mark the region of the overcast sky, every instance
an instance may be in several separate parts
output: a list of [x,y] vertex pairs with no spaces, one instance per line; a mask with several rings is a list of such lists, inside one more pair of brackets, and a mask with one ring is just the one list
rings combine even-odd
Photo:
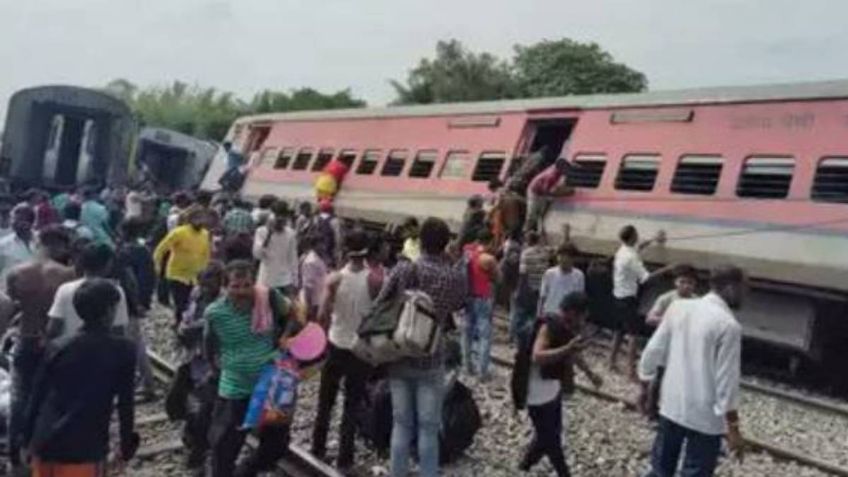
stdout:
[[833,0],[383,0],[0,0],[0,113],[4,118],[6,101],[16,89],[54,82],[98,87],[120,76],[140,85],[161,84],[177,79],[236,92],[244,98],[263,88],[284,89],[306,86],[328,91],[349,87],[372,105],[386,104],[394,94],[387,80],[405,77],[406,71],[423,56],[432,55],[437,39],[457,38],[471,48],[509,56],[514,45],[564,37],[599,43],[619,60],[647,74],[652,89],[848,78],[848,27],[848,0]]

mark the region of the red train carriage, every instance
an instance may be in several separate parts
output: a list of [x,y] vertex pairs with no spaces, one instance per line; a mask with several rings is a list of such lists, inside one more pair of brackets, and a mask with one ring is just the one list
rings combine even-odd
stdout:
[[[646,237],[664,228],[670,237],[665,247],[652,250],[645,258],[656,263],[691,261],[705,268],[722,261],[745,267],[756,281],[752,301],[741,314],[747,336],[816,357],[822,349],[822,338],[845,340],[845,317],[845,293],[848,285],[848,81],[831,82],[457,104],[262,115],[238,119],[228,135],[251,159],[251,169],[244,191],[251,196],[271,193],[290,198],[312,199],[314,177],[336,156],[353,167],[336,200],[342,214],[378,221],[394,220],[410,215],[436,215],[457,223],[470,193],[485,193],[488,180],[507,177],[517,159],[544,145],[586,167],[568,177],[577,194],[556,204],[547,218],[547,230],[557,230],[567,222],[578,245],[588,252],[609,255],[615,251],[619,227],[632,222]],[[222,165],[217,163],[206,179],[214,187]]]

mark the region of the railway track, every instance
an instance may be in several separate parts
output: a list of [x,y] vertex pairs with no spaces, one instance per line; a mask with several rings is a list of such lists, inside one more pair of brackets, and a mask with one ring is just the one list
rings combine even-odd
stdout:
[[[296,445],[291,444],[287,455],[278,464],[278,472],[280,476],[299,477],[344,477],[341,473],[314,456],[304,449]],[[168,438],[158,444],[140,449],[138,453],[138,460],[149,461],[163,454],[179,452],[184,446],[177,433],[174,438]],[[163,383],[168,383],[176,374],[175,367],[153,351],[147,351],[156,377]],[[167,420],[167,416],[161,413],[157,413],[139,418],[138,425],[142,429],[149,425],[169,424],[176,428],[175,424]],[[248,446],[254,446],[258,443],[250,436],[247,442]]]
[[[764,452],[779,460],[789,461],[824,472],[841,477],[848,477],[848,469],[797,451],[783,447],[755,438],[745,437],[748,448],[756,452]],[[625,397],[578,383],[575,383],[577,391],[594,398],[623,405],[629,411],[638,411],[638,407],[635,402]],[[493,347],[491,360],[497,365],[512,370],[514,363],[503,351],[499,352]],[[805,401],[805,405],[815,405],[810,401]]]
[[[794,391],[784,389],[771,385],[760,383],[748,378],[743,377],[740,383],[740,387],[745,391],[767,396],[818,411],[827,413],[844,418],[848,419],[848,405],[840,404],[816,397],[807,395]],[[497,330],[505,334],[507,333],[508,325],[507,317],[502,313],[495,312],[495,326]],[[606,341],[596,339],[591,342],[590,346],[597,349],[609,350],[611,344]]]

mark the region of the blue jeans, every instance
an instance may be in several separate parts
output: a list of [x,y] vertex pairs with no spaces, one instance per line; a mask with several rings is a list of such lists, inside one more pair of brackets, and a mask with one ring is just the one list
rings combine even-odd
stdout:
[[462,335],[463,364],[472,375],[475,371],[475,364],[474,355],[476,355],[477,371],[483,376],[487,376],[490,360],[490,353],[492,338],[492,324],[493,302],[492,297],[486,298],[474,297],[470,301],[466,311]]
[[684,442],[686,446],[682,470],[679,475],[683,477],[709,477],[713,475],[716,467],[720,450],[721,435],[708,435],[683,427],[660,415],[658,432],[652,449],[651,464],[652,468],[647,477],[674,477]]
[[23,430],[26,419],[27,409],[33,388],[36,371],[42,360],[44,349],[40,338],[24,338],[19,340],[14,347],[11,366],[11,392],[9,425],[9,458],[13,466],[18,466],[20,462],[20,451],[22,446]]
[[512,295],[510,304],[509,329],[510,340],[520,347],[523,343],[530,339],[532,336],[536,315],[536,304],[531,309],[527,309],[519,305],[516,299],[516,294]]
[[441,425],[442,403],[445,371],[441,367],[434,369],[417,369],[402,365],[398,365],[390,370],[389,377],[393,414],[393,426],[391,440],[390,476],[395,477],[407,477],[409,470],[410,447],[417,424],[417,443],[421,477],[437,477],[439,465],[439,433]]

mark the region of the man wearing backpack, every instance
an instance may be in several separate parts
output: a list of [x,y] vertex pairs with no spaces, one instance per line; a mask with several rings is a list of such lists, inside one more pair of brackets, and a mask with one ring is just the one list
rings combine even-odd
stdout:
[[[434,477],[438,476],[439,454],[439,444],[438,437],[441,421],[443,387],[445,379],[444,346],[439,346],[435,354],[421,358],[405,358],[388,366],[393,414],[393,425],[391,443],[390,476],[395,477],[407,477],[409,469],[410,448],[416,428],[420,476],[425,477]],[[421,257],[414,262],[401,262],[394,268],[376,301],[381,302],[409,289],[416,289],[428,295],[432,299],[435,318],[441,327],[450,319],[451,314],[462,307],[467,297],[466,261],[448,255],[445,250],[450,240],[450,229],[443,220],[436,218],[427,218],[420,227]]]
[[332,203],[328,200],[322,200],[319,204],[319,214],[313,218],[313,221],[309,228],[311,233],[317,237],[319,241],[316,247],[316,251],[330,268],[335,268],[337,264],[341,261],[341,254],[340,250],[342,241],[341,230],[341,225],[338,218],[335,216]]

